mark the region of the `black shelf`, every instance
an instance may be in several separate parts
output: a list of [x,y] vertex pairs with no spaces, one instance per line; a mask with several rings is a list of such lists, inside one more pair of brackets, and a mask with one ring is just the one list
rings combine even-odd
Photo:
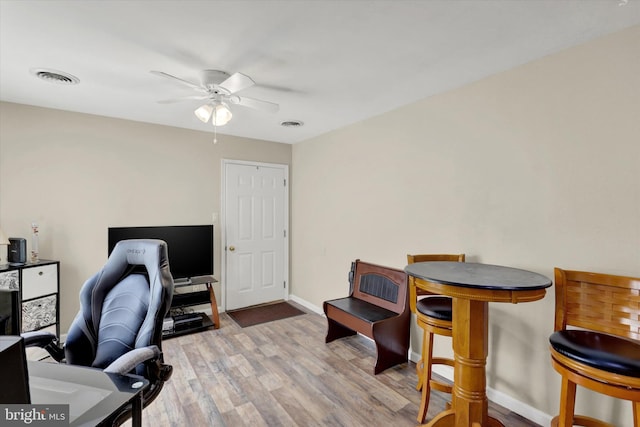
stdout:
[[[201,276],[192,278],[187,282],[180,282],[174,283],[174,292],[170,310],[170,314],[174,320],[180,317],[181,312],[188,311],[183,309],[187,307],[206,304],[211,306],[212,313],[212,317],[200,312],[192,313],[194,317],[201,316],[202,322],[196,321],[183,323],[181,328],[175,328],[168,332],[163,331],[163,338],[168,338],[206,330],[210,328],[219,328],[219,317],[214,292],[213,294],[212,284],[218,282],[213,276]],[[187,287],[199,287],[201,290],[182,289]],[[183,291],[182,293],[178,289]]]
[[210,304],[210,298],[208,289],[202,291],[198,291],[187,293],[174,293],[173,298],[172,304],[172,308],[180,307],[184,307],[203,304]]
[[215,283],[218,281],[212,276],[200,276],[194,277],[189,279],[189,281],[181,282],[174,282],[174,288],[178,288],[190,286],[201,285],[209,283]]
[[198,326],[190,326],[180,330],[181,329],[170,331],[163,331],[163,339],[165,339],[179,336],[202,331],[209,329],[215,326],[209,317],[209,316],[204,313],[193,313],[202,317],[202,324]]

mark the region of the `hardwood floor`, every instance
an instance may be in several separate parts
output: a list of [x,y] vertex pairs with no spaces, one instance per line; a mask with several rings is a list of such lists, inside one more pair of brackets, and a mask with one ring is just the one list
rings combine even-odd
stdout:
[[[174,373],[158,397],[143,413],[143,426],[231,426],[415,426],[421,393],[414,389],[416,378],[414,363],[400,365],[374,376],[375,350],[374,343],[361,336],[349,337],[325,345],[326,319],[315,312],[242,329],[225,314],[221,314],[221,328],[164,340],[165,360],[173,365]],[[490,403],[490,413],[509,427],[529,427],[538,425]],[[443,409],[447,395],[433,391],[427,421]]]

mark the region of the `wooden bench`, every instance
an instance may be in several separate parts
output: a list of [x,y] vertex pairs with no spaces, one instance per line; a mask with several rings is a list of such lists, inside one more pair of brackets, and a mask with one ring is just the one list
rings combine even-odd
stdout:
[[374,373],[377,374],[388,368],[408,361],[410,325],[411,314],[408,299],[408,278],[404,271],[356,260],[352,265],[350,276],[351,289],[349,297],[325,301],[323,307],[328,323],[328,330],[325,342],[328,343],[336,339],[360,333],[370,338],[375,342],[377,353],[377,360]]

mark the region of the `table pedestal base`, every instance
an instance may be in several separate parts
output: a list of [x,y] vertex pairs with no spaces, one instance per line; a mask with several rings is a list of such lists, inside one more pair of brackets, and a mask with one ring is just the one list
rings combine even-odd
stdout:
[[500,421],[488,416],[488,401],[486,395],[486,361],[488,353],[488,302],[458,298],[453,298],[453,344],[455,364],[454,371],[454,385],[451,409],[442,412],[425,425],[429,427],[505,427]]
[[[439,414],[426,424],[422,426],[429,427],[455,427],[455,412],[452,408]],[[503,423],[496,419],[492,417],[488,416],[486,425],[475,422],[470,427],[505,427]]]

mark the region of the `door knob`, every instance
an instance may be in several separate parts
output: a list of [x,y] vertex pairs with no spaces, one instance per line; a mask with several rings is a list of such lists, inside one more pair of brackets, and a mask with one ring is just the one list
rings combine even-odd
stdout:
[[234,250],[235,252],[235,247],[233,246],[229,246],[229,251],[233,252]]

